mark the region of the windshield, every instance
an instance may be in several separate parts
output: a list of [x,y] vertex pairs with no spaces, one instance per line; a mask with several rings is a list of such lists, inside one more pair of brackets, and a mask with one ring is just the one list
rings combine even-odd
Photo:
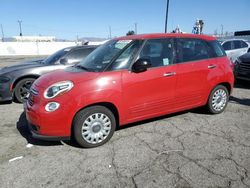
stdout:
[[104,71],[106,68],[114,58],[118,55],[130,44],[131,44],[132,40],[112,40],[104,44],[95,50],[88,56],[82,61],[78,64],[77,63],[77,67],[79,67],[89,71],[98,72]]
[[47,65],[49,64],[53,64],[67,53],[70,51],[70,48],[66,48],[61,50],[60,50],[49,56],[44,60],[42,62],[43,64],[47,64]]

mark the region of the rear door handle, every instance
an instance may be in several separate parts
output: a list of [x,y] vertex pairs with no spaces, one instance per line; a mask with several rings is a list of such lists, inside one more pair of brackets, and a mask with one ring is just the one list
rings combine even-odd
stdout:
[[176,75],[176,72],[168,72],[163,74],[164,77],[168,77]]
[[215,65],[208,65],[208,68],[211,69],[218,67]]

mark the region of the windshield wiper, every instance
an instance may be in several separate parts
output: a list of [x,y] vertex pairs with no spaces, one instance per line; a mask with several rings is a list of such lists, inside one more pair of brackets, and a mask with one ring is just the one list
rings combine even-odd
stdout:
[[79,68],[83,70],[89,71],[89,69],[81,65],[77,65],[74,67]]

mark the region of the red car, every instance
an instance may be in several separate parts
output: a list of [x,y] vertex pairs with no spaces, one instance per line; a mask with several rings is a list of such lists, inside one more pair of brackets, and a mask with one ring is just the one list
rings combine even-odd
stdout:
[[95,50],[84,60],[75,66],[59,71],[47,74],[35,81],[31,88],[30,95],[25,105],[26,114],[33,137],[40,139],[57,140],[70,139],[72,135],[82,147],[94,147],[102,145],[110,139],[118,126],[167,114],[207,105],[209,111],[214,114],[223,112],[228,102],[229,96],[233,88],[234,78],[230,62],[220,44],[212,37],[203,35],[181,34],[147,34],[122,37],[111,40]]

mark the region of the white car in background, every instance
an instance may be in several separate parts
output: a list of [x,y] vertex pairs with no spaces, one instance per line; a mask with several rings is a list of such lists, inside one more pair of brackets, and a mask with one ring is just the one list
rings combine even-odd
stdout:
[[231,40],[227,40],[221,41],[221,44],[225,51],[229,59],[233,61],[231,62],[235,62],[235,60],[240,56],[250,51],[250,45],[246,40],[240,39],[229,39]]

